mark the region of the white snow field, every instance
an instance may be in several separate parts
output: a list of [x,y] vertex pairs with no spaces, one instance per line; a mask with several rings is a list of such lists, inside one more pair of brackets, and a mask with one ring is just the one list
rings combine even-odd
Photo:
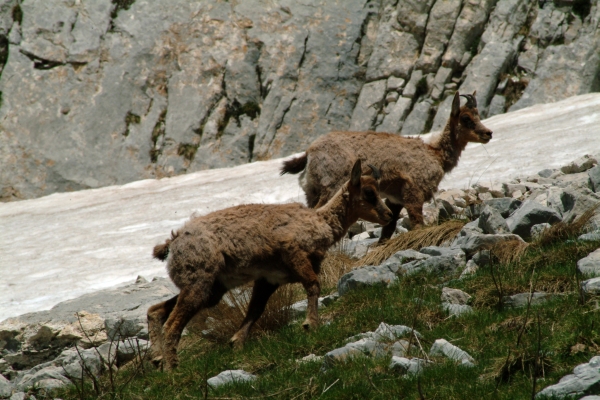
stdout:
[[[144,180],[123,185],[69,193],[59,193],[36,199],[0,204],[0,320],[29,312],[49,309],[57,303],[94,291],[133,281],[139,274],[149,279],[155,276],[166,276],[165,264],[151,258],[152,247],[163,241],[193,213],[204,214],[219,209],[243,203],[276,203],[305,200],[295,175],[279,176],[280,159],[228,168],[203,171],[161,180]],[[585,154],[600,154],[600,93],[572,97],[553,104],[539,105],[487,119],[483,123],[494,131],[492,141],[486,145],[470,144],[462,155],[458,166],[441,184],[442,188],[465,188],[472,184],[506,181],[513,177],[533,174],[544,168],[557,168]]]

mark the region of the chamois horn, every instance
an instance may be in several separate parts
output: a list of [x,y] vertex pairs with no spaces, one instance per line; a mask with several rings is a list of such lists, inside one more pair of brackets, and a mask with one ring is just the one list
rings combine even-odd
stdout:
[[381,173],[379,169],[373,165],[371,164],[367,164],[371,169],[372,170],[372,174],[373,178],[379,181],[381,177]]
[[477,108],[477,101],[475,97],[475,92],[472,94],[460,95],[461,97],[465,97],[467,100],[466,106],[469,108]]

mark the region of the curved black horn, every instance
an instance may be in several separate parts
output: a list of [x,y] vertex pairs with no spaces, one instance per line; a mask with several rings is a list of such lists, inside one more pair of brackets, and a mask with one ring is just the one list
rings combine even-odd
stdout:
[[381,176],[381,173],[379,169],[371,164],[366,164],[371,168],[372,172],[372,176],[377,180],[380,180]]
[[468,100],[467,101],[466,106],[469,108],[477,108],[477,101],[474,95],[470,94],[462,95],[462,94],[459,96],[464,97]]

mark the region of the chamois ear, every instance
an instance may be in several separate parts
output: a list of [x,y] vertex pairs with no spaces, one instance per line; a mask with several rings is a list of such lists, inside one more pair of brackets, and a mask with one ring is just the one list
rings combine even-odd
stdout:
[[370,168],[372,171],[372,177],[378,181],[381,179],[381,173],[379,169],[373,165],[371,164],[367,164]]
[[459,117],[458,116],[460,112],[460,95],[458,91],[455,94],[452,104],[451,116],[455,117]]
[[352,169],[351,176],[351,185],[355,187],[360,187],[361,181],[362,169],[361,160],[357,159]]

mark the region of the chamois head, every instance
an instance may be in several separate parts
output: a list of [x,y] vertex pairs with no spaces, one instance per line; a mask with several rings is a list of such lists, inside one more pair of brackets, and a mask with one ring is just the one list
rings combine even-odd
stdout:
[[[453,126],[453,130],[458,140],[462,142],[468,142],[487,143],[491,140],[493,132],[481,123],[477,107],[476,90],[473,94],[461,95],[457,91],[454,97],[451,114],[451,118]],[[460,107],[460,96],[464,97],[468,100],[464,106]]]
[[371,175],[362,175],[362,170],[361,161],[359,158],[354,165],[351,174],[351,178],[348,183],[349,207],[349,217],[355,222],[358,218],[368,221],[384,225],[388,223],[393,217],[392,213],[382,200],[379,193],[379,180],[381,176],[380,171],[375,167],[369,164],[371,171]]

